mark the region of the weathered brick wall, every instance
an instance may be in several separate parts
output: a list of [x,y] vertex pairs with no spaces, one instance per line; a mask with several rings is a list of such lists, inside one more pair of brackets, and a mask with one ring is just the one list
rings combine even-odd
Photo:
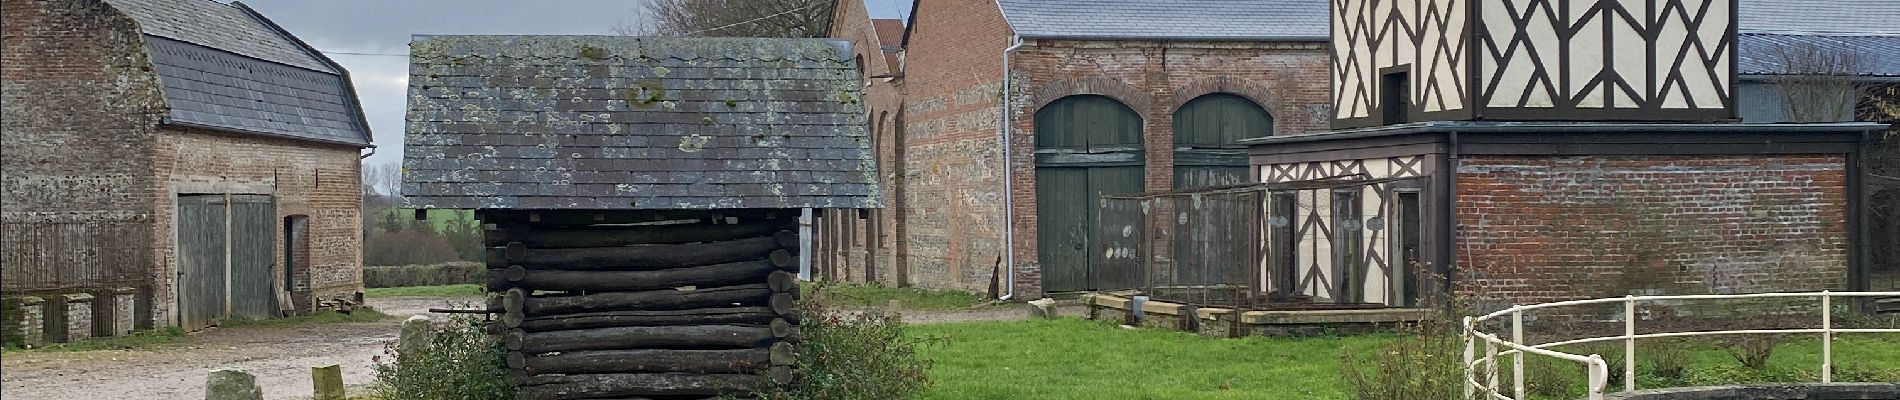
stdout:
[[[157,208],[157,220],[171,221],[176,206],[174,194],[272,194],[277,215],[276,254],[283,254],[282,218],[298,215],[307,216],[308,273],[294,276],[293,288],[306,289],[292,294],[296,305],[316,304],[314,300],[349,296],[362,289],[362,228],[359,150],[353,147],[210,131],[166,128],[157,143],[157,172],[170,180],[152,182],[151,190],[163,194]],[[177,283],[175,278],[161,280],[155,303],[165,311],[176,303],[170,289]],[[158,257],[167,270],[177,267],[173,242],[161,241],[157,247]],[[171,225],[159,227],[159,237],[174,237]],[[280,261],[274,276],[284,276]]]
[[[894,38],[881,38],[877,34],[862,1],[840,1],[834,9],[829,37],[848,40],[853,44],[854,59],[862,61],[862,77],[867,84],[863,99],[871,126],[882,208],[870,211],[866,218],[857,220],[849,226],[832,227],[818,236],[830,242],[817,244],[820,249],[838,246],[848,249],[835,262],[842,263],[837,270],[845,272],[849,282],[865,282],[868,267],[876,270],[871,273],[879,282],[891,285],[908,284],[898,280],[897,246],[899,226],[896,209],[901,206],[896,180],[897,157],[901,139],[898,135],[898,115],[903,102],[902,79],[870,78],[896,74],[897,70],[886,60],[880,41]],[[851,242],[844,242],[840,230],[851,229]]]
[[[155,194],[140,187],[153,179],[152,149],[155,126],[165,107],[135,22],[97,0],[10,0],[0,4],[0,204],[0,236],[4,236],[0,260],[8,268],[0,287],[12,291],[72,291],[121,285],[146,285],[154,278],[149,243]],[[39,248],[70,249],[64,252],[33,252]]]
[[1467,156],[1457,168],[1458,292],[1519,304],[1632,294],[1739,293],[1843,289],[1847,256],[1844,159],[1838,155],[1775,156]]
[[1002,50],[1008,47],[1012,34],[992,0],[946,0],[919,2],[905,61],[902,162],[894,171],[902,187],[903,248],[910,281],[922,288],[986,291],[1003,252],[1003,215],[1001,147],[997,140],[1002,72]]
[[1276,135],[1324,131],[1330,122],[1329,60],[1325,42],[1226,42],[1042,41],[1023,46],[1012,58],[1013,77],[1011,110],[1013,195],[1018,291],[1030,296],[1040,296],[1041,274],[1036,251],[1037,229],[1034,164],[1034,116],[1041,107],[1063,97],[1080,94],[1104,95],[1121,101],[1143,116],[1145,147],[1144,188],[1154,192],[1173,188],[1173,113],[1183,104],[1203,95],[1228,92],[1254,100],[1274,117]]

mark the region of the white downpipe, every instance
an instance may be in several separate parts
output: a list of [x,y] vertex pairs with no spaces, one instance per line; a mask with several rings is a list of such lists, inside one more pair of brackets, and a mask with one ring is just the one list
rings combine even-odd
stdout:
[[1005,241],[1005,292],[997,299],[1002,300],[1012,300],[1015,293],[1015,272],[1014,245],[1015,239],[1013,227],[1013,151],[1010,138],[1012,115],[1010,103],[1012,90],[1011,81],[1010,55],[1024,44],[1019,35],[1012,35],[1012,44],[1002,52],[1003,76],[1000,113],[1001,117],[998,138],[1002,145],[1005,171],[1002,175],[1004,194],[1005,217],[1004,221]]

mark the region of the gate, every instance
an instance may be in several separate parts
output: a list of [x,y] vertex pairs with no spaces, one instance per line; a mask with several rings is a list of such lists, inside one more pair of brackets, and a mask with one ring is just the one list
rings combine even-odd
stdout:
[[276,317],[278,311],[274,286],[276,276],[274,269],[276,258],[276,221],[274,205],[270,196],[250,195],[238,195],[231,198],[231,263],[231,316],[256,319]]
[[177,234],[178,296],[181,326],[188,331],[196,331],[213,325],[227,315],[227,230],[226,201],[223,195],[179,195],[177,202],[176,230]]

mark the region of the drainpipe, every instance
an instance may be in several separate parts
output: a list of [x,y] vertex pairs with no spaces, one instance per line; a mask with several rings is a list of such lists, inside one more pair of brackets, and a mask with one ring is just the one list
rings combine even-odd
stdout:
[[1005,293],[997,299],[1002,300],[1012,300],[1015,293],[1015,272],[1014,245],[1015,239],[1013,227],[1014,223],[1013,214],[1013,152],[1009,135],[1012,128],[1012,115],[1010,103],[1012,90],[1011,83],[1011,54],[1024,44],[1020,35],[1012,35],[1011,45],[1002,52],[1003,75],[1001,105],[1001,124],[998,137],[1002,145],[1005,171],[1002,177],[1004,192],[1005,219],[1004,223],[1005,239]]

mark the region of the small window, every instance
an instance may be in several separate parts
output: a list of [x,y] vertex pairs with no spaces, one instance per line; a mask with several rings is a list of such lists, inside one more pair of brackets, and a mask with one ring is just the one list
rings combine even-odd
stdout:
[[1290,191],[1271,192],[1269,204],[1269,217],[1267,221],[1269,253],[1268,269],[1271,288],[1285,297],[1299,294],[1297,284],[1298,271],[1296,234],[1297,222],[1295,211],[1297,207],[1297,193]]
[[1365,268],[1362,255],[1361,238],[1364,227],[1361,218],[1360,188],[1334,191],[1331,198],[1333,238],[1332,244],[1334,289],[1332,298],[1339,303],[1362,303]]

